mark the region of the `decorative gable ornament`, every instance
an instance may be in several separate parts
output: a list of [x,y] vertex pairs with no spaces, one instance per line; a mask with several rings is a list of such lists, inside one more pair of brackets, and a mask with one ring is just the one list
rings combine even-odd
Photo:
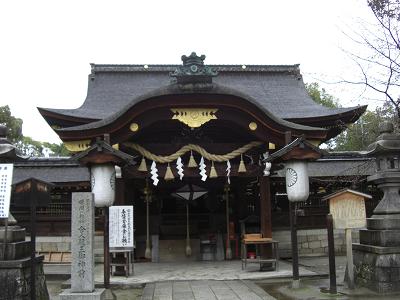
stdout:
[[207,57],[204,55],[199,56],[193,51],[190,56],[183,55],[181,58],[183,63],[182,66],[177,67],[175,71],[170,73],[170,77],[175,77],[178,84],[193,84],[197,83],[210,84],[212,83],[212,77],[218,76],[218,72],[212,68],[208,66],[204,65],[204,59]]
[[174,114],[171,118],[178,120],[191,128],[197,128],[210,121],[210,120],[217,119],[216,113],[218,109],[212,108],[213,109],[207,108],[172,108],[171,110]]

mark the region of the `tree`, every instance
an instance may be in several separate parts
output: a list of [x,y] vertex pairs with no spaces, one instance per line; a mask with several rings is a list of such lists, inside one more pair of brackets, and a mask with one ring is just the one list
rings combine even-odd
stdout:
[[340,105],[338,99],[331,95],[327,93],[325,89],[324,88],[320,88],[319,84],[315,82],[307,84],[309,83],[305,84],[306,89],[311,98],[317,103],[330,108],[336,108],[340,107]]
[[393,107],[397,116],[396,121],[400,123],[400,60],[400,28],[399,24],[400,16],[400,0],[367,0],[367,3],[370,8],[376,24],[370,24],[365,21],[360,24],[361,30],[355,30],[350,34],[348,34],[352,41],[361,47],[362,54],[353,53],[346,51],[353,59],[360,71],[361,76],[359,80],[346,80],[343,82],[364,85],[366,89],[371,90],[383,96],[385,101],[389,102]]
[[22,126],[23,122],[22,119],[12,116],[11,113],[10,109],[8,105],[4,106],[0,106],[0,124],[5,125],[7,126],[8,130],[8,136],[9,140],[13,143],[15,143],[21,139],[22,137]]
[[[394,121],[396,118],[396,113],[394,107],[388,102],[381,107],[377,107],[374,111],[366,111],[360,119],[356,122],[348,127],[347,129],[336,137],[326,142],[326,145],[329,149],[337,151],[355,151],[364,150],[370,144],[375,141],[379,133],[379,124],[384,121]],[[339,100],[333,96],[327,93],[325,89],[320,87],[318,83],[306,84],[306,88],[310,96],[315,102],[328,107],[335,108],[340,107]]]
[[336,142],[335,151],[356,151],[365,150],[367,146],[374,142],[379,135],[379,125],[384,121],[389,121],[393,122],[397,118],[396,113],[393,107],[386,103],[382,107],[378,107],[373,111],[367,111],[361,116],[359,120],[353,124],[349,126],[347,130],[338,136],[335,141]]
[[8,129],[8,139],[14,144],[15,144],[19,153],[24,156],[68,156],[70,155],[68,151],[65,147],[63,143],[60,144],[44,142],[37,141],[31,138],[32,137],[23,136],[22,131],[22,126],[23,122],[22,119],[14,117],[11,113],[9,106],[0,106],[0,124],[5,125]]

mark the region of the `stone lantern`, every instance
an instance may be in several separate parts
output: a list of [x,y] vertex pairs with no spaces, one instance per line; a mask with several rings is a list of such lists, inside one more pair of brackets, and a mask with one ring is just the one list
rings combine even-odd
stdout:
[[382,199],[373,211],[373,216],[367,219],[367,229],[360,229],[360,244],[353,244],[355,272],[355,283],[359,286],[364,286],[380,293],[400,292],[400,197],[399,193],[400,185],[400,168],[399,164],[400,146],[400,134],[393,133],[393,123],[385,122],[380,125],[380,134],[375,142],[370,145],[367,150],[366,155],[371,157],[375,157],[375,174],[368,177],[368,181],[376,184],[378,188],[382,190],[384,194]]

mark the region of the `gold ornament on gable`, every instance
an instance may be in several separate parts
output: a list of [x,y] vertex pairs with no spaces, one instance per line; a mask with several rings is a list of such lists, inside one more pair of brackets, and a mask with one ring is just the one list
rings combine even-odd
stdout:
[[172,118],[178,120],[183,123],[192,128],[197,128],[210,121],[210,120],[217,119],[217,117],[215,114],[219,109],[196,108],[172,108],[171,110],[174,114]]
[[78,152],[83,151],[89,148],[91,143],[91,141],[89,138],[88,140],[70,141],[64,142],[64,144],[68,151],[73,152]]

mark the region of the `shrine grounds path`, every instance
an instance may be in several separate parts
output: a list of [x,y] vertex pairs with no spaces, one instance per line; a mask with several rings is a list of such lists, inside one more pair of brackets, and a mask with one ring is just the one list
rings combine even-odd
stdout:
[[[343,283],[346,261],[346,256],[336,256],[336,263],[337,281],[339,294],[332,296],[323,291],[329,288],[329,279],[327,275],[329,266],[327,257],[300,257],[301,288],[297,290],[290,289],[291,277],[291,261],[281,261],[279,272],[259,272],[255,266],[246,270],[241,270],[240,261],[232,261],[219,264],[194,264],[188,263],[186,267],[166,264],[144,264],[135,266],[135,275],[128,278],[117,276],[111,278],[112,289],[107,299],[130,300],[153,300],[157,299],[184,300],[198,299],[202,300],[215,299],[232,300],[251,299],[280,299],[285,300],[334,299],[347,300],[374,299],[385,300],[400,299],[400,295],[394,296],[384,296],[375,294],[366,289],[348,290]],[[45,269],[48,289],[52,299],[59,300],[58,294],[68,286],[67,276],[52,275]],[[101,265],[96,265],[96,285],[101,282],[103,269]]]
[[212,280],[198,280],[194,281],[175,281],[151,283],[145,286],[141,300],[211,300],[216,299],[220,300],[224,299],[229,300],[262,300],[260,299],[270,300],[275,299],[261,288],[251,281],[245,280],[216,281]]

